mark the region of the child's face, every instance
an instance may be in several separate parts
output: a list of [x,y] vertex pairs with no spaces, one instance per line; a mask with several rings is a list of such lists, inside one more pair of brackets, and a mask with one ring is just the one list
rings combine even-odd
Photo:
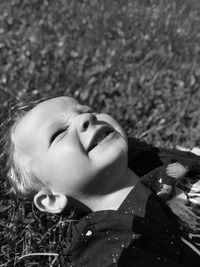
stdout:
[[75,99],[67,97],[60,97],[45,101],[39,104],[25,115],[15,128],[14,137],[17,154],[23,160],[27,158],[31,161],[31,170],[37,178],[43,182],[50,190],[79,199],[79,195],[96,194],[101,194],[107,190],[113,189],[118,184],[117,178],[127,164],[127,141],[125,133],[120,126],[111,116],[104,114],[96,114],[91,108],[79,104]]

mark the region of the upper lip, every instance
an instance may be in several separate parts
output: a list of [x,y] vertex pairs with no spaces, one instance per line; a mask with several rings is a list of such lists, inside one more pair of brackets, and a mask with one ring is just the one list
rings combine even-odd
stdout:
[[99,137],[100,137],[102,133],[107,132],[108,132],[108,134],[112,132],[113,132],[114,129],[110,126],[108,125],[104,125],[102,126],[96,130],[92,137],[88,147],[87,152],[88,152],[92,149],[93,149],[94,146],[96,146],[97,141]]

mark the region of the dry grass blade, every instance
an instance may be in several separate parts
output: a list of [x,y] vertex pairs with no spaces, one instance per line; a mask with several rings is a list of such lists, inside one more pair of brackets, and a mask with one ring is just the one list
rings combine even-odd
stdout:
[[60,254],[54,253],[29,253],[31,254],[27,254],[22,256],[17,259],[17,264],[22,260],[28,257],[32,257],[43,256],[54,257],[54,259],[53,260],[49,262],[49,267],[53,267],[59,255]]

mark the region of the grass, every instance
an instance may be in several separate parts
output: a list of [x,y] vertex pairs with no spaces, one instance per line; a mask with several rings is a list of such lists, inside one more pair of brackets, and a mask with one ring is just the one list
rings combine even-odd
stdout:
[[[1,0],[0,5],[0,105],[1,121],[8,114],[10,100],[16,97],[23,100],[28,95],[34,98],[46,96],[69,95],[75,96],[98,111],[102,110],[114,116],[123,126],[129,135],[156,146],[173,147],[180,145],[191,148],[200,145],[199,133],[200,129],[200,111],[199,107],[200,99],[200,2],[196,0],[126,0],[78,1],[68,0]],[[72,215],[53,216],[42,214],[34,208],[30,202],[14,201],[2,194],[0,209],[0,266],[65,266],[65,255],[70,242],[70,228]],[[58,253],[58,256],[51,254],[22,257],[32,253]]]

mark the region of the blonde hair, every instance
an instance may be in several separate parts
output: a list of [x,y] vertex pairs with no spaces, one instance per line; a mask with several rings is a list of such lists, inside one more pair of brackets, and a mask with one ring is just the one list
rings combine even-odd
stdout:
[[33,197],[43,185],[39,180],[31,171],[29,164],[25,161],[19,159],[17,155],[14,133],[16,127],[21,120],[29,110],[30,110],[42,101],[47,100],[47,99],[41,99],[33,101],[27,103],[19,102],[13,106],[10,107],[10,113],[9,117],[3,125],[4,131],[3,137],[1,141],[2,146],[3,150],[1,157],[1,163],[4,162],[4,170],[3,174],[5,179],[6,189],[9,194],[13,194],[18,197],[26,198],[29,197]]

